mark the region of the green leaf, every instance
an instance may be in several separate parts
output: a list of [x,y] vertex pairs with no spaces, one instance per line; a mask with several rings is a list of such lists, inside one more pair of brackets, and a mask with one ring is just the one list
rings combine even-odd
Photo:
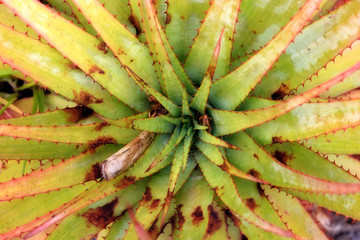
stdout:
[[[98,164],[116,151],[116,146],[107,146],[100,149],[95,153],[88,152],[62,162],[54,166],[38,171],[16,179],[1,183],[0,184],[0,201],[4,201],[31,196],[41,193],[48,192],[52,190],[57,190],[63,188],[69,187],[89,181],[95,180],[101,177]],[[30,184],[32,187],[28,188]]]
[[[149,118],[139,118],[135,119],[131,117],[118,120],[114,120],[108,119],[105,120],[113,125],[115,125],[121,127],[133,129],[146,131],[160,133],[171,133],[174,129],[175,125],[171,123],[162,117],[160,115],[159,117]],[[144,114],[147,115],[147,113]]]
[[153,46],[149,48],[156,57],[157,65],[156,70],[159,76],[161,76],[163,82],[164,90],[169,99],[176,104],[181,105],[182,101],[182,91],[184,87],[181,82],[172,66],[172,62],[170,60],[164,44],[163,40],[161,36],[162,29],[157,22],[155,10],[150,0],[139,0],[142,17],[144,22],[145,30],[146,37],[149,45]]
[[283,236],[292,237],[292,233],[269,223],[260,218],[256,215],[244,204],[244,200],[239,196],[235,185],[230,175],[206,159],[203,155],[197,154],[196,159],[207,181],[213,189],[214,188],[216,193],[219,197],[230,209],[236,216],[246,220],[252,224],[265,230]]
[[[53,48],[48,45],[19,33],[10,28],[0,25],[0,39],[7,39],[0,43],[1,60],[8,63],[13,67],[19,70],[26,75],[38,81],[43,85],[68,98],[82,105],[92,108],[99,113],[110,118],[116,117],[121,118],[128,115],[132,115],[133,111],[101,88],[101,86],[95,83],[81,71],[75,68],[74,64],[67,59],[64,59],[62,55]],[[115,112],[111,111],[115,108],[119,110]]]
[[209,144],[220,146],[227,148],[236,149],[236,150],[240,150],[239,148],[229,143],[228,143],[222,139],[216,137],[212,135],[206,131],[203,130],[198,132],[198,135],[201,141],[202,141]]
[[180,226],[179,225],[180,237],[182,239],[202,239],[206,232],[209,219],[209,207],[211,204],[213,199],[214,193],[207,184],[204,178],[199,171],[194,171],[188,180],[177,194],[176,197],[176,201],[178,205],[178,209],[179,215],[181,215],[183,219]]
[[75,155],[78,155],[89,147],[88,145],[72,144],[71,145],[63,143],[44,142],[40,142],[33,140],[28,140],[19,138],[15,139],[11,137],[1,136],[0,139],[0,159],[5,160],[12,160],[14,159],[19,160],[24,159],[28,160],[39,159],[60,159],[69,158]]
[[210,109],[209,111],[213,119],[215,124],[214,133],[215,136],[219,136],[234,133],[250,127],[256,126],[278,117],[281,115],[286,113],[309,100],[317,96],[322,92],[341,81],[343,79],[350,75],[354,72],[358,70],[360,66],[360,61],[350,68],[328,81],[320,85],[315,88],[309,90],[286,101],[280,103],[276,105],[253,111],[239,112],[233,111],[235,112],[214,109]]
[[241,0],[241,11],[238,16],[238,22],[235,27],[235,33],[233,46],[232,57],[236,60],[231,63],[231,67],[235,68],[239,67],[237,59],[240,57],[250,54],[254,51],[258,51],[278,33],[298,10],[304,4],[305,0],[283,0],[264,2],[259,3],[251,0]]
[[322,1],[320,0],[308,0],[298,12],[276,36],[268,44],[242,65],[231,73],[220,79],[212,85],[209,98],[212,105],[220,109],[233,110],[243,101],[248,94],[262,78],[292,41],[295,37],[303,28],[311,18],[313,14],[319,6]]
[[[130,32],[126,28],[125,26],[118,22],[116,18],[109,12],[104,7],[101,3],[95,0],[91,1],[77,0],[73,1],[78,5],[82,12],[99,34],[105,42],[102,47],[103,51],[107,51],[107,44],[111,50],[120,61],[123,66],[125,65],[131,69],[141,78],[158,91],[161,89],[153,67],[153,62],[150,56],[149,49],[142,43]],[[120,4],[125,1],[112,1],[112,4]],[[118,6],[120,11],[123,6]],[[102,21],[98,21],[97,19],[102,19]]]
[[[168,182],[169,178],[169,168],[166,168],[156,174],[156,175],[152,176],[145,191],[143,199],[140,201],[140,205],[135,214],[135,218],[138,220],[142,227],[146,230],[150,228],[152,224],[158,216],[163,207],[164,200],[166,196],[167,190],[167,186],[166,182]],[[128,239],[132,240],[137,238],[137,233],[135,230],[134,223],[132,222],[129,227],[123,239]]]
[[262,79],[260,84],[254,90],[255,96],[261,96],[267,98],[271,97],[280,99],[291,90],[296,88],[305,82],[309,78],[316,73],[327,64],[333,60],[347,48],[360,36],[360,26],[359,22],[360,4],[358,1],[348,1],[347,3],[313,23],[304,28],[302,32],[286,50],[285,54],[279,58],[279,62],[274,65],[274,70],[269,72],[267,76]]
[[6,201],[0,202],[0,212],[2,216],[7,216],[7,218],[2,218],[0,221],[0,232],[2,239],[13,239],[32,228],[34,225],[43,223],[45,219],[40,217],[62,206],[67,202],[84,192],[91,184],[86,184],[84,185],[78,185],[71,188],[60,189],[59,191],[54,191],[47,193],[39,194],[35,196],[22,199],[16,199],[12,201]]
[[[53,46],[78,66],[86,73],[90,75],[100,84],[115,96],[131,107],[138,111],[145,111],[149,106],[145,94],[141,92],[140,88],[132,81],[125,70],[118,61],[114,61],[113,55],[110,51],[105,53],[97,48],[103,43],[96,38],[88,34],[60,16],[52,12],[45,6],[41,3],[33,0],[24,2],[19,0],[11,1],[4,0],[4,3],[17,14],[21,17],[40,34]],[[52,19],[52,24],[48,25],[48,19]]]
[[84,143],[89,144],[92,149],[105,144],[125,144],[129,142],[138,135],[138,131],[132,130],[133,129],[120,128],[116,126],[106,125],[102,123],[97,123],[93,124],[84,125],[62,126],[45,127],[39,126],[26,126],[8,125],[0,124],[0,135],[10,136],[16,138],[20,138],[31,139],[40,141],[44,141],[68,143]]
[[48,239],[57,239],[62,238],[75,239],[90,238],[97,235],[96,234],[101,230],[105,228],[108,224],[112,222],[118,217],[127,209],[129,205],[135,205],[142,198],[145,191],[145,183],[142,181],[134,184],[125,189],[121,190],[98,201],[82,209],[75,214],[73,214],[63,220],[56,228],[56,229],[47,236]]
[[199,142],[196,142],[196,145],[201,152],[202,153],[213,163],[217,165],[219,167],[224,171],[230,174],[241,178],[246,179],[257,182],[263,182],[263,181],[234,167],[234,166],[230,164],[220,151],[216,146],[205,143],[201,141],[197,141]]
[[224,36],[221,41],[221,49],[219,55],[219,61],[216,69],[214,72],[214,78],[217,79],[225,75],[229,72],[229,69],[234,31],[235,25],[240,7],[240,1],[236,0],[213,0],[211,5],[201,26],[198,33],[185,64],[185,69],[188,75],[195,83],[199,84],[204,77],[212,58],[214,51],[217,47],[219,39],[219,33],[223,32]]
[[[286,226],[272,206],[269,202],[260,184],[254,182],[250,182],[246,180],[238,178],[234,178],[235,183],[239,194],[242,198],[247,206],[257,215],[267,221],[279,227],[284,228],[290,229]],[[241,225],[239,220],[236,220],[235,223],[240,229],[242,233],[246,235],[250,239],[277,239],[282,240],[289,239],[284,237],[276,235],[273,233],[264,230],[250,223],[245,221],[241,221]],[[230,215],[232,219],[235,216]]]
[[233,150],[227,149],[227,154],[229,162],[242,171],[252,175],[278,187],[290,188],[313,192],[320,193],[342,194],[359,192],[360,184],[356,183],[345,183],[333,181],[329,181],[305,174],[290,168],[278,161],[257,145],[248,135],[243,132],[232,135],[233,136],[226,138],[229,142],[242,148],[242,151]]
[[197,34],[196,30],[200,28],[201,24],[200,20],[204,20],[205,14],[209,7],[209,1],[200,1],[192,0],[188,1],[168,0],[168,8],[167,13],[168,19],[166,27],[166,35],[168,38],[169,44],[174,48],[173,50],[179,60],[182,64],[184,63],[191,46]]
[[310,103],[306,103],[281,116],[274,120],[251,129],[247,130],[250,135],[261,145],[269,144],[273,142],[280,142],[293,141],[310,138],[324,134],[332,135],[331,132],[349,128],[358,125],[360,117],[360,101],[356,99],[351,100]]
[[153,88],[144,81],[131,70],[132,69],[127,68],[130,74],[139,86],[152,96],[167,110],[168,110],[171,115],[177,117],[181,114],[181,108],[170,100],[170,99],[166,97],[162,94]]

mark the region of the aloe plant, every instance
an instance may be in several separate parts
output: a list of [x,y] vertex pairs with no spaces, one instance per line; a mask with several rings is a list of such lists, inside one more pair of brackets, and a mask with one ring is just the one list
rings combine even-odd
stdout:
[[152,0],[46,0],[2,0],[0,6],[0,59],[3,63],[2,70],[28,82],[50,90],[46,98],[64,96],[65,101],[50,101],[49,111],[0,120],[0,157],[1,161],[0,188],[0,239],[91,239],[95,236],[106,239],[241,239],[328,239],[303,206],[303,200],[355,219],[360,219],[360,183],[357,176],[360,171],[360,99],[356,91],[360,84],[360,1],[312,0],[255,1],[251,0]]

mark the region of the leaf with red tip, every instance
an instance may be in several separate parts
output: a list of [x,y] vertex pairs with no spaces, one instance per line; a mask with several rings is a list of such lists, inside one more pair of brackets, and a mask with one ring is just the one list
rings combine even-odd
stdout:
[[[132,114],[133,112],[130,108],[121,103],[104,90],[99,85],[95,83],[81,71],[75,68],[75,65],[67,59],[64,59],[60,53],[48,45],[19,33],[12,29],[4,26],[0,24],[0,39],[7,39],[3,41],[0,41],[1,61],[5,62],[49,88],[62,95],[82,105],[90,107],[99,113],[110,118],[121,118]],[[115,108],[120,111],[111,111]]]
[[201,20],[203,20],[206,12],[210,6],[209,1],[198,1],[194,0],[188,1],[168,0],[167,3],[168,3],[166,27],[166,35],[170,44],[174,48],[173,50],[180,62],[184,63],[191,46],[197,34],[196,30],[200,28],[201,24]]
[[[313,219],[300,202],[299,200],[289,195],[284,192],[282,192],[275,188],[270,188],[269,186],[263,185],[264,192],[268,199],[281,217],[282,221],[286,223],[287,227],[293,232],[298,235],[311,239],[328,240],[328,238],[325,234],[319,227]],[[298,220],[301,219],[301,221]]]
[[[226,149],[229,162],[242,171],[246,172],[271,184],[280,187],[296,189],[313,192],[320,193],[343,194],[347,194],[359,192],[360,188],[360,183],[346,183],[333,181],[329,181],[305,174],[290,168],[278,161],[261,148],[245,133],[241,132],[226,138],[229,142],[242,148],[244,150],[241,151]],[[243,159],[240,161],[237,159]]]
[[[132,33],[127,30],[125,26],[118,22],[118,21],[101,3],[96,0],[89,1],[79,0],[73,0],[88,20],[96,30],[105,42],[102,47],[103,51],[107,51],[108,46],[120,61],[123,66],[125,65],[134,71],[139,77],[145,81],[152,87],[158,91],[161,89],[155,73],[151,56],[148,48],[135,37]],[[112,4],[120,4],[122,1],[111,1],[111,2],[105,4],[107,5],[112,2]],[[102,21],[97,21],[97,19],[102,19]]]
[[179,227],[180,235],[180,239],[202,239],[206,232],[207,227],[209,219],[209,205],[211,205],[213,199],[214,193],[207,184],[204,178],[199,171],[194,171],[188,180],[177,194],[176,199],[179,214],[184,218]]
[[212,57],[214,53],[219,46],[219,33],[223,31],[224,36],[221,41],[221,49],[218,55],[219,59],[216,70],[213,70],[213,74],[210,74],[216,79],[225,75],[229,72],[229,68],[232,48],[232,43],[234,35],[235,25],[240,7],[240,0],[213,0],[211,5],[199,30],[199,32],[195,40],[185,64],[185,69],[188,75],[194,82],[199,84],[205,75],[209,65],[211,65]]
[[[90,75],[100,84],[115,96],[128,105],[138,111],[145,111],[149,106],[145,95],[135,83],[131,79],[125,70],[118,61],[114,61],[113,55],[110,51],[105,53],[97,47],[103,43],[96,38],[90,35],[55,13],[39,2],[34,0],[30,0],[25,2],[20,0],[4,0],[3,2],[48,41],[53,46],[67,57],[86,73]],[[51,26],[48,23],[50,18],[52,22]]]
[[64,219],[46,239],[49,240],[62,238],[66,236],[69,239],[87,239],[96,236],[100,230],[104,229],[108,225],[116,219],[127,209],[129,205],[135,205],[142,198],[145,191],[145,183],[143,180],[132,185],[125,189],[121,190],[98,201],[82,209],[75,214],[73,214]]
[[349,75],[358,70],[360,66],[360,61],[350,68],[328,81],[320,85],[315,88],[309,90],[286,101],[280,103],[276,105],[257,110],[252,111],[238,112],[227,111],[214,109],[210,109],[209,111],[214,121],[215,128],[214,129],[214,135],[217,136],[225,135],[240,131],[247,128],[255,126],[276,118],[283,114],[284,114],[306,102],[312,98],[316,97],[322,92],[333,86]]
[[206,179],[210,186],[214,188],[216,193],[219,197],[230,209],[236,216],[240,216],[252,224],[267,231],[283,236],[292,237],[292,233],[288,231],[271,224],[268,222],[260,218],[249,209],[245,204],[243,199],[238,194],[236,187],[230,174],[227,173],[209,161],[202,155],[198,153],[195,157]]
[[289,45],[295,37],[303,28],[311,18],[313,14],[322,2],[322,0],[308,0],[301,9],[273,39],[268,44],[242,65],[231,73],[220,79],[212,85],[210,92],[209,100],[216,108],[230,110],[234,110],[244,99],[248,94],[268,71],[283,52]]
[[[278,59],[278,63],[274,64],[274,70],[268,72],[268,75],[263,78],[260,83],[253,92],[257,96],[261,96],[267,98],[280,99],[291,90],[296,88],[302,84],[309,78],[333,60],[347,48],[357,39],[360,37],[360,3],[357,1],[347,1],[346,3],[332,12],[304,28],[294,41],[286,50],[283,56]],[[357,55],[354,59],[359,58]]]
[[10,200],[34,195],[72,186],[101,178],[100,169],[98,164],[116,151],[116,146],[107,146],[98,150],[95,154],[90,152],[85,153],[50,167],[46,169],[35,172],[20,178],[1,183],[0,184],[0,201]]

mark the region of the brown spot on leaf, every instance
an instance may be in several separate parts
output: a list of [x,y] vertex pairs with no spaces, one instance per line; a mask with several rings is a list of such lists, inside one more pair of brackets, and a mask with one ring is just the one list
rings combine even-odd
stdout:
[[207,232],[208,235],[212,235],[214,233],[219,229],[221,228],[222,224],[221,218],[220,220],[218,213],[213,209],[213,208],[210,204],[208,207],[209,213],[209,221],[208,225]]
[[152,200],[152,196],[151,189],[148,187],[146,187],[146,190],[144,194],[143,195],[143,201],[148,202]]
[[136,179],[136,177],[132,176],[126,176],[122,178],[119,182],[115,184],[115,187],[119,189],[123,189],[129,186],[134,183],[135,183]]
[[92,209],[89,210],[82,215],[83,217],[87,219],[88,222],[100,229],[104,229],[110,222],[114,221],[115,217],[113,214],[114,214],[114,209],[118,203],[118,198],[115,198],[114,200],[108,203],[103,206]]
[[198,225],[202,220],[204,220],[203,212],[201,208],[201,206],[197,206],[194,211],[191,215],[192,219],[193,218],[192,222],[194,225]]
[[134,26],[136,31],[136,35],[139,35],[142,31],[142,30],[139,20],[133,15],[131,15],[128,19],[130,23]]
[[185,16],[184,17],[183,15],[179,17],[183,20],[185,20]]
[[273,143],[281,143],[285,141],[281,138],[283,137],[273,137],[272,140]]
[[290,91],[289,87],[283,83],[282,83],[279,89],[271,95],[271,98],[274,100],[282,100]]
[[101,42],[101,43],[97,45],[98,50],[102,51],[104,54],[107,54],[108,50],[107,51],[107,46],[105,42]]
[[95,152],[96,148],[98,148],[100,146],[107,144],[115,144],[117,143],[115,139],[112,137],[104,136],[102,136],[94,140],[90,140],[87,144],[88,144],[88,150],[92,152]]
[[105,71],[101,69],[97,66],[96,65],[92,65],[89,70],[89,74],[94,74],[92,73],[98,72],[100,74],[105,74]]
[[288,153],[284,152],[282,152],[277,150],[271,155],[275,158],[280,162],[285,165],[288,165],[287,162],[292,159],[293,159],[292,155],[294,154],[289,155]]
[[105,127],[110,125],[110,124],[106,122],[103,122],[99,124],[93,129],[96,131],[100,131]]
[[68,109],[64,109],[64,111],[67,115],[67,121],[72,123],[76,123],[91,116],[93,114],[93,110],[84,106],[76,106],[76,107]]
[[157,199],[153,200],[153,201],[150,206],[150,209],[154,209],[158,207],[161,200],[160,199]]
[[259,158],[257,154],[253,154],[253,157],[257,159],[258,161],[259,159]]
[[170,23],[172,18],[171,14],[167,13],[165,23],[166,25]]
[[253,210],[257,207],[258,207],[254,198],[248,198],[244,201],[246,201],[246,205],[247,205],[249,209]]
[[257,178],[260,176],[260,173],[254,169],[250,169],[247,173]]
[[78,92],[74,90],[73,89],[74,101],[82,105],[87,106],[88,104],[92,104],[94,103],[96,104],[103,103],[103,99],[99,99],[85,91],[82,91]]
[[86,182],[89,181],[95,180],[102,177],[101,168],[99,164],[97,163],[92,165],[92,169],[88,172],[86,173],[84,181]]
[[178,216],[179,222],[178,221],[179,226],[179,230],[181,230],[184,223],[185,223],[185,219],[181,210],[181,209],[183,205],[181,203],[180,206],[179,204],[177,208],[178,212]]

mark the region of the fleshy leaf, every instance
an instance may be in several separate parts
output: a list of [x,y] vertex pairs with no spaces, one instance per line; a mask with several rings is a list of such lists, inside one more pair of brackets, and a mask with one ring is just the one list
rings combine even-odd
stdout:
[[[75,67],[73,63],[67,59],[64,59],[62,55],[53,48],[48,45],[19,33],[10,28],[4,26],[0,24],[0,36],[1,42],[0,46],[1,54],[0,60],[5,62],[17,69],[26,75],[31,77],[43,85],[68,98],[82,105],[91,107],[100,114],[109,117],[116,117],[120,118],[132,114],[133,111],[113,97],[106,91],[101,89],[101,86],[94,82],[81,71]],[[110,110],[115,108],[120,110],[115,112]]]
[[308,0],[293,18],[287,24],[268,44],[242,65],[231,73],[220,79],[212,85],[209,98],[211,104],[220,109],[233,110],[243,101],[246,96],[255,86],[267,72],[295,37],[302,29],[311,18],[313,14],[319,6],[322,0]]
[[194,171],[188,180],[177,194],[176,197],[176,201],[178,205],[178,213],[182,216],[183,220],[179,226],[180,236],[181,239],[202,239],[205,235],[209,219],[209,207],[212,202],[214,194],[199,171]]
[[226,148],[237,149],[235,150],[240,150],[239,148],[229,143],[228,143],[222,139],[216,137],[212,135],[206,131],[202,130],[203,131],[199,131],[198,135],[201,141],[214,145],[221,146]]
[[[48,41],[54,47],[67,57],[86,73],[90,75],[100,84],[118,98],[128,105],[134,108],[138,111],[145,111],[149,106],[145,94],[141,92],[140,88],[132,81],[125,70],[118,61],[114,61],[113,54],[109,51],[106,53],[98,48],[103,45],[101,41],[85,32],[71,23],[50,10],[40,2],[32,0],[26,2],[18,0],[3,0],[5,4],[23,19]],[[52,19],[53,24],[50,26],[47,19]],[[115,89],[113,86],[117,86]]]
[[197,32],[196,30],[200,28],[201,20],[204,19],[206,11],[209,7],[209,1],[199,1],[193,0],[184,2],[176,0],[167,0],[168,8],[167,13],[168,19],[166,27],[166,35],[170,44],[174,48],[174,52],[181,63],[184,63],[191,46],[196,36]]
[[219,39],[219,33],[223,31],[224,36],[221,41],[221,49],[219,55],[219,61],[216,69],[213,74],[214,78],[217,79],[225,75],[229,72],[229,69],[235,25],[240,7],[240,0],[213,0],[211,5],[203,22],[199,30],[199,32],[195,40],[185,64],[185,69],[188,75],[195,83],[199,84],[202,79],[203,79],[210,64],[214,51],[217,47]]
[[288,112],[293,109],[311,99],[317,96],[322,92],[333,86],[354,72],[358,70],[360,66],[360,61],[350,68],[328,81],[320,85],[315,88],[309,90],[288,100],[273,106],[257,110],[252,111],[240,112],[234,112],[221,110],[211,109],[208,111],[210,112],[215,124],[214,133],[215,136],[224,135],[240,131],[247,128],[255,126],[261,124],[278,117],[283,114]]
[[[117,21],[115,17],[110,14],[103,6],[101,3],[95,0],[91,1],[77,0],[73,1],[78,5],[82,12],[92,24],[92,25],[97,31],[106,43],[102,46],[105,52],[107,49],[107,44],[117,58],[120,60],[121,64],[127,66],[131,69],[141,78],[158,91],[161,90],[153,66],[153,62],[150,56],[149,49],[142,43],[130,32],[126,28],[126,27]],[[97,21],[97,19],[102,19],[102,21]],[[120,3],[122,1],[116,1]]]
[[360,10],[360,3],[357,1],[348,1],[347,3],[313,23],[304,28],[301,33],[287,49],[284,55],[279,58],[279,62],[274,65],[274,70],[269,72],[267,76],[262,79],[260,84],[255,88],[254,92],[256,96],[261,96],[267,98],[280,99],[290,91],[298,87],[332,60],[345,49],[351,46],[352,42],[360,37],[360,20],[359,16]]
[[257,145],[246,133],[242,132],[226,138],[229,142],[242,148],[244,150],[241,151],[226,149],[227,155],[230,163],[240,170],[244,172],[248,173],[269,183],[276,186],[320,193],[343,194],[355,193],[359,191],[360,184],[356,183],[342,183],[331,181],[329,181],[305,174],[290,168],[278,161]]
[[[62,162],[54,166],[27,175],[23,177],[12,180],[6,182],[0,183],[0,201],[8,200],[30,196],[41,193],[68,187],[97,179],[101,177],[98,164],[104,159],[105,159],[117,150],[114,146],[107,146],[100,149],[94,154],[88,152]],[[33,187],[29,188],[29,183]]]
[[269,223],[260,218],[256,215],[245,205],[244,201],[238,194],[233,180],[229,174],[222,170],[214,164],[207,160],[203,155],[197,154],[196,159],[206,179],[210,186],[214,188],[216,193],[219,197],[231,210],[236,216],[240,216],[254,225],[263,229],[270,232],[283,236],[290,237],[294,235],[290,232]]
[[45,127],[41,126],[21,126],[0,124],[0,135],[10,136],[16,138],[20,138],[31,139],[40,141],[44,141],[68,143],[85,143],[90,145],[90,148],[94,149],[99,146],[106,144],[126,144],[136,137],[138,131],[130,129],[115,127],[117,126],[108,125],[101,123],[96,124],[82,125]]

